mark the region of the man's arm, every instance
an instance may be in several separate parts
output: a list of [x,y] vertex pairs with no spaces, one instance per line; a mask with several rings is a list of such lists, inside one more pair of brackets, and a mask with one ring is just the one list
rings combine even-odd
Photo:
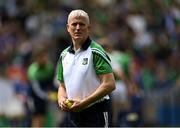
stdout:
[[91,105],[89,104],[93,103],[98,100],[102,98],[106,95],[110,94],[115,88],[115,82],[114,78],[113,73],[107,73],[109,74],[105,74],[99,75],[99,76],[101,83],[99,87],[97,88],[95,92],[90,95],[90,96],[83,100],[84,103],[83,104]]
[[113,73],[107,73],[109,74],[105,74],[99,75],[99,76],[101,83],[100,85],[92,94],[81,101],[77,102],[77,103],[75,102],[71,108],[72,111],[79,111],[85,108],[91,104],[102,98],[106,95],[110,94],[115,88],[115,82],[114,78]]
[[64,111],[68,110],[66,105],[65,102],[67,98],[66,90],[65,85],[64,83],[60,83],[58,90],[58,103],[62,110],[66,110]]

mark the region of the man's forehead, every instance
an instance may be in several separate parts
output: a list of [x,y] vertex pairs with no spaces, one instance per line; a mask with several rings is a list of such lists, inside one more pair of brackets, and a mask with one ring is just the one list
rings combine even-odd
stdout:
[[72,17],[70,20],[70,24],[72,22],[84,22],[88,23],[87,19],[85,17],[81,16],[74,16],[76,17]]
[[87,17],[79,16],[74,16],[73,18],[72,16],[70,20],[74,19],[77,20],[85,20],[86,18]]

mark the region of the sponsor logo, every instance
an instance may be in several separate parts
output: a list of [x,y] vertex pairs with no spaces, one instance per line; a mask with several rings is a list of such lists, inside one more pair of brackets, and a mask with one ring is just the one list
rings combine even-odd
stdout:
[[87,65],[88,63],[88,58],[83,58],[82,63],[82,65]]

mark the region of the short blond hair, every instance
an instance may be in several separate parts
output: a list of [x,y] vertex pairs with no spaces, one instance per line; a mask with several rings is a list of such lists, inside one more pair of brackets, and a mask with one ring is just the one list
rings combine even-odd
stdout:
[[73,10],[69,13],[67,23],[69,23],[71,18],[76,17],[85,17],[87,21],[88,24],[90,24],[90,22],[88,14],[84,11],[79,9],[75,10]]

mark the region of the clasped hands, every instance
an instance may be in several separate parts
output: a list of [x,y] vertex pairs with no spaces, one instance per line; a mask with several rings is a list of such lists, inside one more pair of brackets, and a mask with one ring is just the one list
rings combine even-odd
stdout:
[[65,111],[69,111],[76,112],[81,111],[83,109],[83,105],[81,101],[75,100],[70,100],[66,98],[62,97],[60,98],[59,98],[58,102],[59,106],[61,109],[61,110]]

